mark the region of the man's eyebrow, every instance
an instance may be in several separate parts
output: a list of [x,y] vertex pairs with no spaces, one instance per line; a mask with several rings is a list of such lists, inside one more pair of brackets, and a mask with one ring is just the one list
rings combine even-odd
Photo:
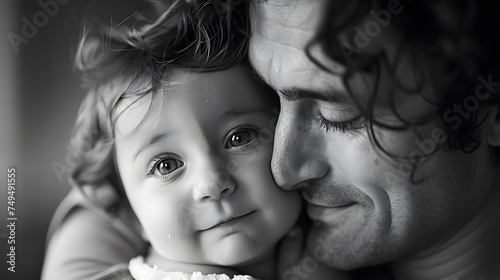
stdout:
[[[337,90],[324,90],[318,91],[303,89],[292,87],[292,88],[280,90],[274,90],[280,93],[285,99],[290,101],[307,98],[323,100],[329,102],[348,104],[352,103],[352,99],[344,93]],[[250,72],[255,81],[262,83],[270,87],[265,80],[262,74],[258,71],[252,68]]]
[[146,149],[152,145],[153,145],[161,141],[166,138],[167,138],[172,134],[170,133],[162,133],[164,134],[159,134],[154,136],[150,138],[150,140],[143,144],[133,156],[133,160],[135,161],[138,155]]
[[339,92],[334,90],[323,90],[317,91],[297,88],[293,87],[294,88],[284,89],[278,91],[283,98],[289,101],[292,101],[300,99],[316,99],[334,103],[338,103],[347,104],[352,103],[352,99],[344,93]]
[[264,78],[262,74],[258,71],[252,68],[250,71],[251,75],[256,82],[260,84],[263,84],[269,87],[270,87],[269,85]]

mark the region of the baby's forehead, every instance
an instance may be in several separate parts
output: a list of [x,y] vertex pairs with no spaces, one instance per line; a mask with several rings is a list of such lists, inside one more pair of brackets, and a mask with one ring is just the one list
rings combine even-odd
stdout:
[[153,112],[152,111],[156,106],[154,101],[152,100],[157,99],[154,94],[147,94],[140,96],[129,96],[125,98],[120,99],[115,108],[114,115],[115,116],[114,129],[115,133],[118,137],[128,135],[139,128],[147,119],[149,114],[150,116]]
[[114,107],[113,114],[115,121],[115,131],[121,134],[130,130],[131,127],[137,128],[149,118],[163,106],[167,95],[172,93],[171,89],[177,85],[188,83],[190,80],[203,74],[194,74],[189,71],[177,70],[172,70],[163,75],[156,86],[152,86],[147,78],[141,77],[136,77],[138,82],[131,84],[124,94],[123,93]]
[[278,105],[274,101],[275,93],[256,82],[248,69],[244,67],[235,67],[226,70],[207,72],[196,72],[185,70],[172,71],[167,78],[152,90],[142,94],[130,95],[125,95],[116,106],[115,115],[115,132],[120,135],[128,134],[136,131],[155,127],[155,123],[164,125],[177,122],[179,116],[199,119],[212,118],[217,118],[225,112],[240,112],[259,111],[271,114],[271,110]]

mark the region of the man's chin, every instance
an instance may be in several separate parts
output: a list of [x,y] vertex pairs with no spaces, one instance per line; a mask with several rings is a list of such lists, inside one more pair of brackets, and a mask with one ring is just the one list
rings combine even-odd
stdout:
[[384,249],[377,245],[377,241],[366,237],[374,238],[377,235],[367,235],[363,234],[363,228],[348,230],[336,227],[330,227],[322,223],[315,223],[312,227],[309,233],[307,245],[308,253],[318,261],[334,269],[347,270],[351,270],[368,266],[376,265],[382,263],[381,254]]

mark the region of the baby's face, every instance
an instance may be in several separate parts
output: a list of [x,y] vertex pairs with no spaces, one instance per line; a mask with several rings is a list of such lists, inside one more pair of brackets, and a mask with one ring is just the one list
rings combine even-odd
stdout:
[[272,110],[276,105],[269,101],[269,92],[253,81],[246,68],[238,66],[224,71],[199,74],[189,74],[179,70],[168,80],[187,81],[167,88],[165,93],[156,92],[153,96],[149,95],[135,103],[124,101],[115,129],[117,166],[130,203],[153,247],[162,257],[175,261],[220,265],[233,265],[259,258],[272,251],[277,242],[293,225],[299,214],[301,201],[298,193],[282,191],[275,185],[270,169],[274,130],[277,111],[273,114]]

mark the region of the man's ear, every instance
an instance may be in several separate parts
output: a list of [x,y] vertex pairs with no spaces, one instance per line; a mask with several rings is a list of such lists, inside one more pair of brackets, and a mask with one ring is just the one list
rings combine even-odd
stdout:
[[497,106],[496,106],[492,109],[488,126],[488,144],[491,146],[496,147],[500,147],[500,105],[499,105]]

